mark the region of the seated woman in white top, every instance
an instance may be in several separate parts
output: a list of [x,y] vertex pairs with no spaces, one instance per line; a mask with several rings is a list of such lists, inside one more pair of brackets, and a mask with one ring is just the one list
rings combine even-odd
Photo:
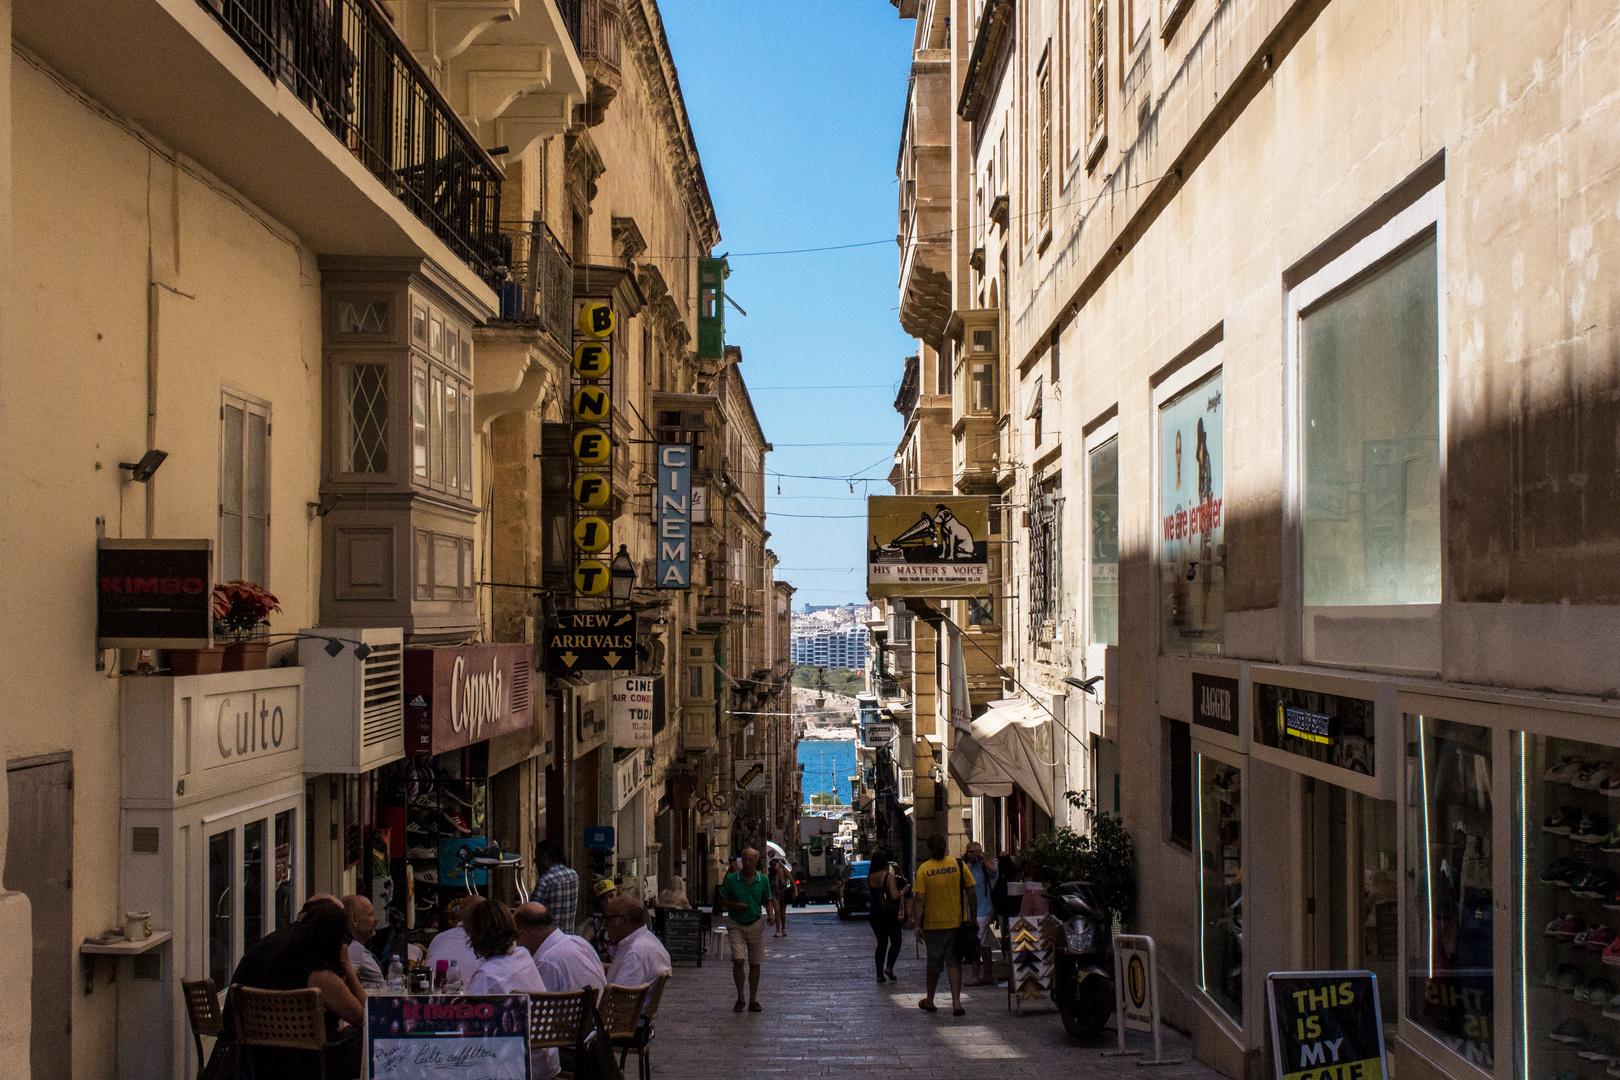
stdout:
[[[482,963],[466,987],[467,994],[485,995],[544,993],[548,990],[530,954],[525,950],[516,947],[517,931],[511,914],[503,904],[487,901],[475,906],[468,914],[463,924],[474,952]],[[536,1053],[531,1060],[531,1080],[550,1080],[560,1069],[559,1053],[554,1047]]]

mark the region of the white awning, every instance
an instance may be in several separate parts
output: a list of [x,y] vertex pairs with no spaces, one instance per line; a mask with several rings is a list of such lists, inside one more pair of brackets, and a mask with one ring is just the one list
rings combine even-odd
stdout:
[[1053,741],[1050,716],[1041,708],[1023,699],[1014,698],[991,702],[986,712],[966,726],[957,726],[957,743],[948,756],[948,769],[967,793],[974,796],[1010,797],[1015,785],[1050,817],[1053,804]]

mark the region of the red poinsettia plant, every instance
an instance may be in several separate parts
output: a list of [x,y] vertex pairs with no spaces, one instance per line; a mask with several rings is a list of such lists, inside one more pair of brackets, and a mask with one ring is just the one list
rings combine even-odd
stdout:
[[267,625],[268,614],[281,612],[278,599],[260,585],[246,580],[235,580],[214,586],[212,608],[217,631],[237,640],[246,640],[262,625]]

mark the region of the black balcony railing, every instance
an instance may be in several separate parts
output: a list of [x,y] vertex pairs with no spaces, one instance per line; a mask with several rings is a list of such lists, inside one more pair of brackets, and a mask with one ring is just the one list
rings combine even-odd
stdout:
[[572,349],[573,265],[560,243],[544,223],[537,222],[530,230],[503,232],[500,237],[504,262],[509,271],[509,279],[500,285],[502,321],[539,325],[564,349]]
[[493,286],[501,280],[501,249],[498,235],[500,175],[492,159],[482,150],[370,0],[198,0],[225,27],[267,76],[286,84],[365,167],[461,258]]

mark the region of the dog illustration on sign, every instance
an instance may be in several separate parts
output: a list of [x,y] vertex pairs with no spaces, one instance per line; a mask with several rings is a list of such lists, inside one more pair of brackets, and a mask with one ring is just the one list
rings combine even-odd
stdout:
[[906,561],[908,554],[941,561],[971,560],[975,557],[977,544],[970,530],[956,518],[951,509],[943,504],[936,504],[936,513],[931,516],[924,511],[917,522],[886,545],[874,535],[874,547],[878,550],[878,561]]

